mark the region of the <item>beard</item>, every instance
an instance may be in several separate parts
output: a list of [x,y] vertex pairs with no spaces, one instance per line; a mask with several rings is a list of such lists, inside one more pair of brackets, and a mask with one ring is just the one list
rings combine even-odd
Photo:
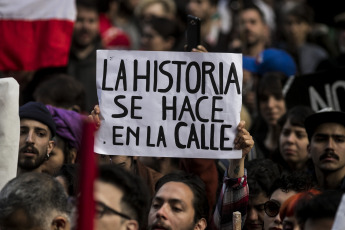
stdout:
[[45,153],[40,153],[36,148],[32,147],[30,148],[32,152],[36,155],[36,157],[32,157],[20,156],[25,152],[26,152],[29,146],[30,145],[26,145],[26,146],[21,149],[20,148],[19,155],[18,164],[19,168],[20,168],[27,171],[31,171],[38,168],[40,166],[45,162],[47,154],[47,150]]
[[[156,228],[168,230],[172,230],[172,227],[170,226],[165,225],[164,221],[158,220],[157,221],[153,223],[153,224],[148,227],[149,230],[155,229]],[[183,230],[193,230],[195,227],[196,223],[191,223],[185,226],[180,226],[180,229]]]
[[[77,49],[78,50],[83,50],[92,45],[94,45],[101,40],[100,36],[98,35],[94,35],[88,30],[82,29],[84,30],[78,31],[80,32],[75,32],[73,36],[73,40],[72,44],[73,48]],[[79,37],[84,35],[86,35],[90,38],[88,39],[80,39]]]

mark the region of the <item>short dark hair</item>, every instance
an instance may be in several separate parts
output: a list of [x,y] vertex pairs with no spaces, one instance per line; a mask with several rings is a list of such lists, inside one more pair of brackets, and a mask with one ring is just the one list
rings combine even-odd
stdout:
[[24,211],[28,219],[33,227],[40,227],[46,229],[56,215],[56,211],[60,214],[65,214],[67,218],[69,214],[69,209],[67,197],[62,185],[54,178],[47,174],[33,172],[22,174],[8,182],[0,192],[0,228],[6,224],[6,221],[11,214],[20,209]]
[[334,219],[336,215],[337,210],[343,196],[344,192],[339,190],[329,190],[325,191],[309,200],[302,201],[297,204],[295,213],[300,226],[303,226],[308,219],[315,220],[326,218]]
[[271,196],[275,190],[280,189],[285,192],[293,191],[298,192],[306,191],[310,189],[315,187],[315,182],[311,176],[305,172],[300,171],[296,171],[291,173],[287,172],[283,172],[281,176],[273,182],[273,183],[270,189],[269,196]]
[[99,169],[99,176],[98,180],[107,183],[111,184],[116,187],[120,189],[123,193],[121,204],[123,204],[131,217],[138,221],[139,225],[141,229],[147,225],[148,214],[149,206],[149,194],[148,189],[146,185],[141,178],[135,175],[116,165],[106,164],[108,165],[101,165]]
[[183,183],[188,186],[191,190],[193,194],[194,197],[192,202],[195,211],[194,222],[195,223],[202,218],[208,219],[208,214],[209,210],[207,197],[206,192],[206,190],[204,182],[196,175],[187,173],[182,171],[167,174],[158,180],[155,186],[155,192],[157,193],[161,187],[165,184],[169,182],[179,182]]
[[76,0],[76,6],[79,7],[83,7],[88,9],[92,9],[98,12],[98,5],[97,0]]
[[273,183],[280,175],[280,170],[278,165],[271,160],[269,159],[254,159],[246,163],[247,175],[248,186],[250,187],[250,197],[257,197],[260,193],[264,193],[266,195],[265,196],[269,197],[270,193],[270,189]]
[[85,96],[85,89],[83,85],[73,77],[65,74],[56,74],[49,76],[49,80],[46,80],[39,85],[37,87],[33,95],[36,100],[41,99],[43,104],[51,104],[54,106],[63,108],[67,109],[75,105],[79,106],[83,112],[85,108],[84,102]]
[[263,12],[258,6],[251,2],[247,2],[247,4],[246,2],[241,10],[241,12],[248,10],[253,10],[257,11],[263,23],[266,24],[266,21],[265,16]]

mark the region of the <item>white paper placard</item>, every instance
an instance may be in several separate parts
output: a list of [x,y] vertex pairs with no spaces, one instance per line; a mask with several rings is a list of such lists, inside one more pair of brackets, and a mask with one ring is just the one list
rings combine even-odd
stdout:
[[241,151],[233,149],[233,143],[236,133],[236,128],[240,120],[240,114],[242,102],[242,54],[214,53],[129,51],[103,50],[97,50],[97,91],[101,113],[101,126],[96,135],[95,144],[95,152],[108,155],[128,155],[196,158],[241,158]]

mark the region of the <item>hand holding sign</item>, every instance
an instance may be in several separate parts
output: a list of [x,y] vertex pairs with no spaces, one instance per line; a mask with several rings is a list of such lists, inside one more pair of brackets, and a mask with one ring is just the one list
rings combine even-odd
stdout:
[[92,110],[90,115],[87,117],[91,120],[89,121],[93,121],[96,125],[96,129],[100,129],[99,128],[101,124],[99,116],[100,112],[99,105],[95,105],[93,110]]
[[235,149],[242,150],[242,158],[245,158],[246,156],[250,151],[254,145],[254,141],[252,137],[249,132],[245,129],[245,121],[241,121],[238,125],[237,128],[238,132],[236,137],[234,141],[235,147]]
[[246,155],[248,154],[254,145],[254,141],[252,137],[249,132],[245,129],[245,121],[241,121],[238,125],[237,128],[238,132],[236,137],[234,141],[235,146],[235,150],[236,149],[242,150],[242,158],[240,159],[231,159],[229,163],[228,172],[228,177],[231,178],[236,178],[243,177],[244,175],[244,164]]

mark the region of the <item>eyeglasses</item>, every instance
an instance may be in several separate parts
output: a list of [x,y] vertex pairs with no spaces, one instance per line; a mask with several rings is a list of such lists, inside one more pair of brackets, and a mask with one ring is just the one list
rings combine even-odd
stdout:
[[119,212],[109,207],[102,202],[98,201],[96,201],[96,216],[97,218],[101,218],[103,215],[108,213],[117,215],[129,220],[132,219],[132,218],[125,214]]
[[278,215],[280,208],[280,203],[274,200],[271,200],[267,201],[264,205],[264,210],[266,214],[270,217],[274,217]]

